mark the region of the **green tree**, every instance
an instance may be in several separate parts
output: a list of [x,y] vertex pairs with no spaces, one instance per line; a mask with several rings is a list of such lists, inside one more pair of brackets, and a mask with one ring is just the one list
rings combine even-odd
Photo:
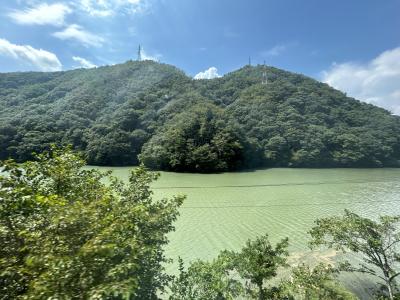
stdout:
[[217,258],[209,262],[199,260],[192,263],[187,270],[184,269],[182,260],[180,260],[179,268],[180,272],[174,279],[171,288],[171,293],[170,300],[215,300],[246,299],[293,299],[285,285],[281,284],[265,285],[267,281],[273,278],[277,275],[278,268],[286,266],[288,239],[283,239],[274,247],[269,243],[267,235],[255,239],[255,241],[248,241],[245,246],[240,252],[222,251]]
[[[168,242],[166,234],[174,229],[172,222],[178,217],[178,208],[182,203],[184,197],[180,196],[158,201],[153,200],[149,184],[157,178],[157,174],[147,172],[142,166],[133,170],[127,184],[99,171],[82,169],[86,162],[69,149],[58,149],[53,147],[51,151],[35,156],[35,161],[17,164],[12,161],[6,161],[1,164],[3,174],[0,178],[0,267],[0,291],[1,299],[47,299],[51,298],[68,299],[157,299],[157,293],[163,292],[169,278],[164,271],[164,265],[167,261],[163,253],[163,246]],[[112,182],[107,185],[104,180]]]
[[344,252],[349,251],[361,254],[364,262],[358,266],[354,266],[347,262],[343,263],[342,269],[347,271],[367,273],[380,278],[384,283],[388,297],[393,300],[397,287],[395,279],[400,275],[399,266],[400,258],[398,249],[400,241],[400,233],[399,228],[400,216],[382,216],[376,221],[362,217],[356,214],[346,210],[343,216],[339,217],[338,216],[319,219],[315,221],[316,225],[310,232],[312,239],[311,246],[325,245]]
[[189,110],[177,115],[174,119],[170,121],[166,127],[151,138],[143,147],[142,152],[139,157],[141,161],[147,166],[158,169],[166,169],[176,171],[211,172],[231,170],[239,167],[242,162],[244,151],[244,144],[234,126],[228,122],[221,109],[209,103],[204,103],[201,105],[196,105]]
[[[288,238],[283,239],[274,246],[269,242],[268,235],[264,235],[253,241],[249,240],[239,253],[234,253],[235,264],[235,268],[240,276],[248,283],[247,288],[248,294],[257,296],[255,297],[261,300],[266,299],[271,299],[271,295],[268,296],[269,293],[276,293],[275,289],[271,290],[264,286],[265,282],[273,278],[277,275],[278,268],[286,266],[286,259],[289,254],[287,249],[288,247]],[[254,294],[253,286],[257,287]]]
[[301,299],[308,300],[318,299],[319,300],[353,300],[357,299],[354,295],[339,285],[336,279],[339,272],[339,270],[329,265],[322,263],[320,263],[313,268],[303,264],[293,268],[290,282],[288,283],[290,290],[299,295]]
[[171,291],[170,300],[230,300],[235,299],[243,293],[243,286],[239,279],[233,275],[234,270],[232,260],[232,258],[228,252],[222,251],[217,258],[210,262],[206,262],[199,260],[192,263],[186,271],[184,268],[181,259],[179,268],[180,274],[175,278],[171,287]]

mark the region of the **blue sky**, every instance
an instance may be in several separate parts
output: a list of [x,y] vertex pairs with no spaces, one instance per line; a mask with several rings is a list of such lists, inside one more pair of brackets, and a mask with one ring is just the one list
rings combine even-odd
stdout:
[[400,114],[400,0],[340,0],[332,1],[310,0],[131,0],[51,0],[47,1],[25,0],[3,1],[0,5],[0,72],[36,70],[49,71],[66,70],[78,67],[90,67],[123,62],[129,59],[135,59],[138,45],[142,44],[145,57],[177,66],[192,76],[204,71],[198,77],[211,77],[225,74],[246,64],[250,55],[253,64],[266,62],[267,64],[313,77],[345,91],[352,96],[387,108]]

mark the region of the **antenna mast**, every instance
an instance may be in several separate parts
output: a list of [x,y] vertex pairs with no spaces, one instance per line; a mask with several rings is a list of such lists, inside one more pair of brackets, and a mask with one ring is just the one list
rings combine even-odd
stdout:
[[249,60],[248,65],[251,66],[251,57],[249,55]]
[[137,56],[137,61],[141,61],[142,60],[141,49],[141,45],[139,44]]
[[262,84],[266,84],[265,85],[268,83],[267,76],[267,71],[265,61],[264,59],[263,71],[262,78]]

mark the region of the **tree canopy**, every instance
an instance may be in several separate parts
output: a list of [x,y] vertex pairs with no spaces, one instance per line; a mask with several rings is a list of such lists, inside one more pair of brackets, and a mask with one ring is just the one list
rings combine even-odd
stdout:
[[[178,216],[178,208],[182,203],[184,197],[175,197],[158,201],[153,200],[149,184],[157,178],[157,174],[147,172],[143,167],[133,169],[127,184],[102,172],[82,169],[85,164],[84,160],[69,150],[51,148],[51,151],[35,156],[36,161],[17,164],[11,160],[2,163],[3,174],[0,178],[0,299],[158,299],[158,294],[163,292],[169,280],[169,276],[164,271],[166,260],[162,247],[168,242],[166,235],[174,229],[173,222]],[[112,182],[109,186],[102,182],[105,178]]]
[[[12,73],[0,74],[0,159],[14,158],[18,161],[25,161],[32,158],[32,153],[48,149],[51,144],[72,144],[75,149],[82,151],[89,164],[102,165],[139,165],[138,157],[151,168],[180,171],[215,172],[246,168],[270,166],[295,167],[368,167],[399,166],[400,156],[400,118],[381,108],[352,99],[341,92],[310,78],[271,67],[257,66],[246,66],[222,77],[209,80],[194,80],[173,66],[149,61],[129,62],[122,64],[92,69],[50,73]],[[269,79],[267,85],[261,83],[264,69]]]
[[319,219],[315,221],[316,225],[310,232],[312,238],[311,242],[311,246],[325,245],[343,251],[350,251],[362,255],[363,262],[359,266],[355,266],[348,262],[342,263],[342,270],[369,274],[378,277],[384,284],[387,293],[390,299],[394,299],[397,289],[396,279],[400,274],[400,258],[399,253],[400,233],[399,228],[400,216],[380,216],[378,221],[372,220],[358,215],[346,210],[343,216],[339,217],[331,217]]

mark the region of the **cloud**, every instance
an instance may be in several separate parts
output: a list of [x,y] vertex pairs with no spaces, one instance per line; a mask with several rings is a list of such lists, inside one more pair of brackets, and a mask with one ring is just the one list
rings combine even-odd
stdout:
[[84,68],[93,68],[98,66],[89,61],[81,57],[75,56],[72,57],[72,58],[74,61],[79,63],[79,66],[77,67]]
[[75,5],[80,9],[85,12],[92,16],[97,17],[106,17],[113,16],[120,12],[127,14],[134,14],[142,12],[147,8],[147,1],[143,0],[77,0]]
[[297,41],[291,41],[285,43],[277,44],[273,47],[271,48],[260,52],[260,55],[264,57],[276,57],[281,55],[295,47],[299,46],[299,42]]
[[10,57],[16,61],[32,66],[36,69],[42,71],[60,71],[62,68],[62,64],[54,53],[49,52],[42,49],[36,49],[28,45],[19,45],[13,44],[6,40],[0,38],[0,55]]
[[216,67],[210,67],[210,68],[202,72],[200,72],[194,76],[194,79],[211,79],[219,77],[221,77],[222,76],[218,74],[218,71]]
[[146,60],[159,61],[162,56],[161,54],[156,54],[152,55],[148,54],[143,48],[141,50],[141,54],[142,60]]
[[63,30],[58,32],[53,33],[53,37],[54,36],[62,40],[75,40],[79,42],[85,46],[86,47],[92,46],[96,47],[100,47],[104,42],[103,38],[99,36],[84,30],[82,27],[76,24],[72,24],[67,27]]
[[28,8],[24,10],[16,10],[8,14],[9,17],[19,24],[28,25],[44,25],[63,26],[66,15],[73,11],[66,5],[61,3],[56,3],[49,5],[44,3],[34,7]]
[[393,113],[400,115],[400,47],[383,52],[379,56],[368,62],[363,64],[359,63],[350,62],[339,64],[333,64],[329,71],[322,71],[322,81],[327,83],[333,87],[341,90],[345,92],[350,96],[363,101],[379,106],[383,107],[389,110]]
[[280,55],[287,50],[288,46],[289,45],[284,45],[280,44],[282,45],[277,45],[267,50],[261,52],[261,56],[278,56]]

